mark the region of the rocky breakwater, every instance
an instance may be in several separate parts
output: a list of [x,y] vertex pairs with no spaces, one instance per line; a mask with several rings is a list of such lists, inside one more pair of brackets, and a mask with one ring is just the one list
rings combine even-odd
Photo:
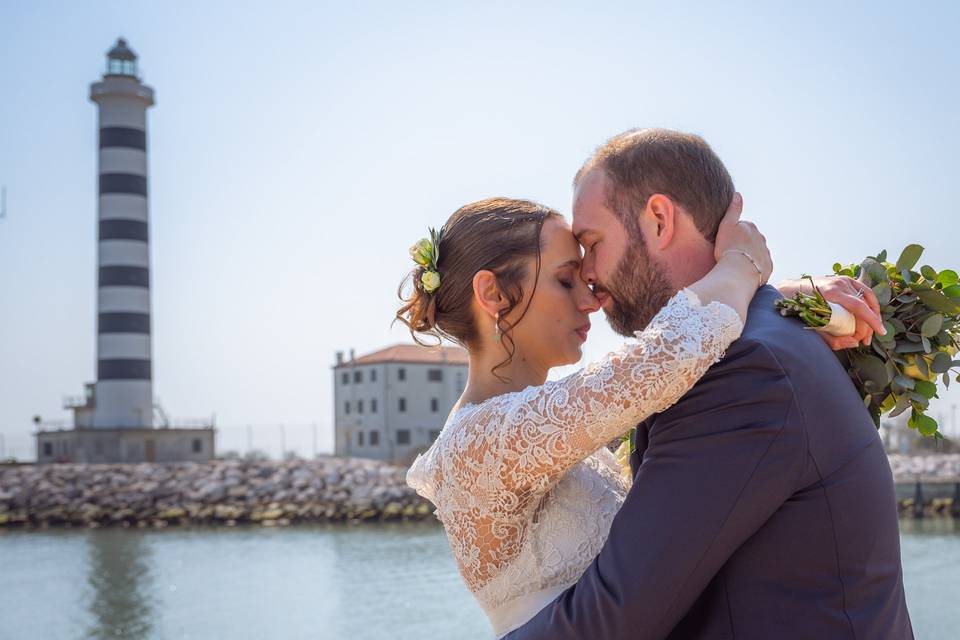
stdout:
[[960,481],[960,454],[939,454],[917,455],[889,454],[889,458],[895,481],[899,483],[912,483],[920,480],[934,482],[955,482]]
[[938,454],[912,455],[890,454],[889,458],[896,485],[897,498],[901,515],[915,517],[948,516],[960,518],[960,454]]
[[349,522],[432,519],[433,507],[405,484],[405,469],[370,460],[326,457],[313,460],[267,461],[221,460],[204,463],[159,464],[65,464],[0,466],[0,527],[97,526],[151,526],[254,523],[266,526],[281,526],[303,522]]

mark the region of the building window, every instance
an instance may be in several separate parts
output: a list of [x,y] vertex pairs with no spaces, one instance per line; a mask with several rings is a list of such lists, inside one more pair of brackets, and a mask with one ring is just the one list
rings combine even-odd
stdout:
[[345,385],[349,384],[349,375],[347,372],[343,372],[345,373],[342,373],[342,384]]
[[398,408],[399,412],[406,412],[406,399],[404,398],[399,398],[398,401]]
[[379,446],[379,431],[375,430],[371,430],[369,436],[370,434],[370,446]]
[[397,371],[399,381],[405,381],[406,377],[406,373],[405,368],[399,368]]
[[365,432],[361,431],[357,433],[357,442],[358,446],[364,446],[364,433]]
[[397,443],[399,445],[410,445],[410,430],[406,429],[400,429],[396,431]]
[[197,438],[192,440],[192,449],[193,453],[198,453],[202,452],[202,440]]
[[431,405],[431,412],[435,413],[439,411],[439,400],[436,398],[431,398],[430,407]]
[[373,398],[375,399],[371,399],[371,412],[373,413],[377,413],[378,407],[378,403],[377,399]]
[[443,369],[429,369],[427,372],[427,380],[430,382],[443,382]]
[[353,382],[356,383],[361,383],[363,378],[362,371],[358,370],[356,370],[353,374]]
[[53,446],[51,442],[43,442],[43,456],[53,456]]
[[357,403],[357,413],[361,415],[364,411],[364,404],[363,400],[358,400]]
[[377,370],[374,369],[370,371],[370,378],[371,382],[376,382],[377,380]]
[[439,436],[440,432],[439,430],[431,430],[429,433],[429,437],[431,442],[436,440]]
[[344,406],[344,411],[346,415],[350,415],[350,403],[349,401],[345,401]]

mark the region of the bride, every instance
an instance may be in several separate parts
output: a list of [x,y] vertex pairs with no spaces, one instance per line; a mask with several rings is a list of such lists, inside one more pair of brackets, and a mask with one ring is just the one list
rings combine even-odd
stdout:
[[629,486],[606,444],[682,397],[741,334],[751,298],[770,276],[772,264],[765,240],[751,223],[738,223],[739,206],[731,205],[716,236],[716,266],[700,280],[677,293],[636,338],[598,362],[560,380],[546,381],[550,368],[578,362],[590,327],[589,315],[601,307],[593,292],[580,278],[581,249],[561,214],[529,200],[489,199],[464,206],[453,214],[441,230],[410,249],[417,266],[411,274],[412,289],[397,314],[419,343],[423,336],[442,337],[464,346],[469,352],[468,384],[434,444],[411,465],[407,483],[436,506],[461,575],[487,615],[498,638],[522,625],[576,580],[600,550]]

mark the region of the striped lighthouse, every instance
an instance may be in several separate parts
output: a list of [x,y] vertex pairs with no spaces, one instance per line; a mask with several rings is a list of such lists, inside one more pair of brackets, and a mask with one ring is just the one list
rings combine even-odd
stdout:
[[136,55],[121,37],[107,55],[107,67],[101,80],[90,85],[90,98],[98,107],[99,119],[98,170],[97,361],[96,401],[91,427],[96,428],[148,428],[153,426],[148,208],[147,137],[146,110],[154,104],[154,90],[139,80]]

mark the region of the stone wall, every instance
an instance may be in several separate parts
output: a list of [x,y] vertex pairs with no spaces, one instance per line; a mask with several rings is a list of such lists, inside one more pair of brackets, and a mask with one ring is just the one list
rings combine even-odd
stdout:
[[[368,459],[322,457],[315,460],[271,461],[219,460],[202,463],[183,463],[0,465],[0,527],[95,526],[163,526],[187,524],[233,525],[251,522],[269,526],[306,522],[348,522],[433,519],[433,507],[405,484],[405,469]],[[958,509],[954,484],[960,477],[960,454],[917,456],[890,455],[890,461],[898,487],[898,500],[902,513],[952,513]],[[923,504],[916,502],[915,484],[922,482]]]
[[220,460],[201,463],[0,465],[0,526],[12,527],[59,526],[164,526],[178,524],[224,524],[257,523],[270,526],[301,522],[362,521],[432,519],[433,507],[405,484],[405,469],[363,459],[324,457],[315,460],[277,461]]

